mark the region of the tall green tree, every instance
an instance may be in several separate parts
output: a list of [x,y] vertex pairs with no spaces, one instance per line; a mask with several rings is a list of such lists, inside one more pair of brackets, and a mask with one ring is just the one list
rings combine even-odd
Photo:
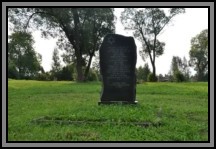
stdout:
[[148,64],[147,62],[144,66],[143,71],[143,80],[146,81],[147,81],[148,77],[148,76],[151,72]]
[[53,52],[52,60],[53,60],[52,66],[52,70],[51,71],[54,77],[57,78],[59,73],[60,73],[61,67],[61,63],[60,65],[61,62],[60,61],[59,52],[57,48],[55,48]]
[[142,66],[140,66],[137,68],[136,75],[138,81],[143,80],[145,79],[143,79],[144,75],[144,70]]
[[180,71],[180,67],[182,66],[182,62],[181,58],[177,56],[173,56],[171,64],[171,74],[173,75],[175,72]]
[[181,58],[177,56],[173,56],[171,64],[171,68],[170,71],[171,75],[175,82],[176,81],[180,82],[183,81],[189,81],[190,75],[189,64],[186,58],[184,56],[182,60]]
[[70,65],[64,66],[61,71],[60,80],[68,80],[69,81],[74,80],[73,76],[74,72],[74,65],[72,64]]
[[173,80],[173,81],[180,82],[184,81],[184,76],[181,70],[182,70],[182,62],[181,58],[177,56],[173,56],[171,64],[171,73]]
[[64,56],[64,60],[73,62],[76,64],[77,76],[77,81],[84,81],[88,74],[94,52],[97,51],[103,37],[108,33],[113,33],[115,29],[114,24],[114,8],[9,8],[9,18],[12,23],[16,25],[16,28],[21,29],[26,28],[30,25],[39,29],[40,29],[45,37],[51,36],[54,37],[58,36],[59,40],[58,44],[60,49],[65,49],[66,53]]
[[21,79],[26,78],[31,78],[35,76],[38,73],[43,70],[42,66],[40,65],[42,58],[42,57],[40,54],[36,53],[33,47],[34,42],[33,38],[31,34],[27,32],[15,32],[9,36],[8,51],[8,67],[9,77],[12,76],[12,77]]
[[184,76],[185,81],[189,81],[191,72],[190,71],[189,67],[189,63],[187,59],[184,57],[183,57],[182,61],[182,65],[181,70]]
[[206,74],[208,74],[208,29],[206,29],[202,31],[197,35],[191,39],[191,48],[189,53],[190,57],[190,65],[194,67],[194,69],[197,73],[197,80],[199,81],[203,81],[205,77]]
[[143,9],[131,8],[125,8],[121,15],[121,21],[125,27],[125,29],[134,30],[134,37],[141,41],[143,45],[143,49],[140,53],[143,59],[145,59],[149,55],[152,66],[153,70],[153,77],[156,78],[152,80],[157,80],[156,77],[156,70],[155,61],[156,57],[157,57],[163,54],[164,50],[165,43],[161,42],[158,40],[158,36],[164,28],[172,19],[172,18],[178,14],[186,12],[184,8],[170,8],[169,10],[169,14],[167,15],[164,11],[164,10],[157,8],[147,8]]
[[148,80],[148,76],[151,72],[149,68],[148,63],[145,63],[144,67],[140,66],[136,69],[136,75],[138,80],[148,81],[146,80]]

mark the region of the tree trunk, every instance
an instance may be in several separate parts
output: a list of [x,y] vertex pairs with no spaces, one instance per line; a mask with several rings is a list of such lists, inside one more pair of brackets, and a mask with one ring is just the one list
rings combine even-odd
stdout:
[[151,80],[156,82],[157,81],[156,78],[156,70],[155,63],[152,59],[150,55],[151,65],[152,63],[152,70],[153,68],[152,73],[154,78],[155,79]]
[[77,63],[76,67],[77,73],[77,81],[79,82],[83,82],[84,80],[84,78],[82,68],[82,58],[81,57],[77,57]]
[[80,26],[80,22],[79,18],[78,11],[75,7],[72,12],[73,12],[74,23],[75,29],[74,35],[75,43],[73,45],[75,49],[75,53],[77,60],[77,67],[76,65],[77,73],[77,81],[79,82],[83,82],[84,80],[84,78],[82,68],[82,52],[83,48],[81,42],[80,32],[81,32]]
[[153,68],[153,81],[156,82],[157,80],[156,73],[155,60],[156,52],[155,54],[156,50],[156,44],[155,46],[156,42],[156,34],[155,36],[154,42],[153,55],[153,60],[152,64]]
[[203,75],[203,70],[200,65],[201,65],[201,60],[198,60],[197,65],[198,70],[197,71],[197,81],[202,81],[204,74]]
[[86,66],[85,74],[84,75],[86,81],[89,73],[89,71],[90,67],[93,56],[93,54],[90,54],[90,56],[87,67]]
[[152,66],[153,66],[153,76],[156,77],[156,70],[154,62]]
[[197,75],[198,73],[197,81],[203,81],[204,75],[203,70],[201,70],[198,66],[198,71]]
[[82,59],[82,55],[79,53],[81,53],[80,50],[79,48],[78,50],[79,46],[76,46],[74,47],[75,51],[75,55],[77,59],[76,68],[77,72],[77,76],[76,80],[79,82],[83,82],[84,80],[83,72],[82,67],[83,66]]
[[156,74],[156,70],[155,63],[153,63],[152,67],[153,65],[153,77],[154,77],[153,81],[156,82],[157,80]]

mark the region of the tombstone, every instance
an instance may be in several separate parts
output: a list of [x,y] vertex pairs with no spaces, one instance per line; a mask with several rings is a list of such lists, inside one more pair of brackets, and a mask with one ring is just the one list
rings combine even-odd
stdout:
[[100,71],[102,78],[102,89],[101,93],[100,102],[97,104],[107,104],[116,103],[135,104],[137,103],[136,98],[136,80],[135,69],[137,57],[136,46],[133,37],[128,37],[116,34],[107,34],[104,39],[99,51],[100,65]]

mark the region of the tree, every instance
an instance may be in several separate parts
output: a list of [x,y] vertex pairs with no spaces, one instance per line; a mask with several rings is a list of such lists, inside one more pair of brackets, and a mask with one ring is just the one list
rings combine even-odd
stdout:
[[98,50],[95,54],[94,60],[92,64],[92,68],[98,72],[100,71],[99,58],[99,53]]
[[204,80],[206,74],[208,74],[208,29],[204,29],[206,30],[200,31],[202,32],[191,39],[191,48],[189,53],[190,57],[190,65],[195,67],[194,70],[197,71],[197,80],[199,81],[203,81],[203,78]]
[[143,68],[142,66],[138,67],[138,69],[136,69],[136,71],[137,79],[140,80],[147,81],[148,80],[148,76],[151,72],[149,68],[148,63],[146,63]]
[[140,53],[143,59],[145,60],[145,58],[149,55],[153,70],[153,80],[157,80],[156,75],[155,58],[163,54],[164,50],[165,43],[161,42],[157,39],[158,36],[164,28],[171,20],[172,18],[178,14],[186,12],[184,8],[173,8],[169,9],[169,15],[165,15],[167,14],[162,10],[158,8],[144,8],[146,9],[125,8],[121,15],[121,20],[123,24],[125,27],[125,29],[134,30],[134,37],[141,41],[143,45],[143,49]]
[[159,74],[158,77],[158,81],[160,82],[164,81],[163,78],[164,78],[162,74]]
[[53,37],[59,36],[59,42],[58,44],[60,49],[63,48],[66,52],[65,56],[64,54],[65,59],[73,61],[76,65],[77,75],[77,81],[84,81],[88,74],[94,52],[97,51],[103,37],[108,33],[114,33],[114,8],[9,8],[9,18],[11,22],[20,28],[27,28],[32,21],[36,28],[41,29],[44,36],[46,37],[49,35]]
[[139,66],[136,72],[137,79],[138,81],[143,80],[145,79],[143,79],[144,75],[144,70],[142,66]]
[[19,75],[15,64],[13,64],[15,63],[9,60],[8,65],[8,78],[10,78],[15,79],[19,77]]
[[103,80],[102,79],[100,72],[100,69],[99,60],[100,62],[99,57],[99,52],[97,52],[99,51],[95,52],[95,55],[94,60],[92,64],[92,69],[91,67],[92,71],[94,71],[97,75],[98,82],[99,81]]
[[185,57],[183,57],[182,64],[182,68],[181,69],[183,70],[181,70],[184,76],[185,81],[189,81],[190,77],[190,74],[189,63]]
[[98,76],[97,72],[93,69],[90,69],[90,71],[89,75],[87,79],[89,81],[98,81]]
[[147,81],[151,82],[155,82],[159,80],[158,79],[157,77],[152,74],[154,73],[149,73],[147,80]]
[[171,69],[170,71],[173,81],[180,82],[184,81],[188,81],[190,76],[190,71],[189,71],[187,59],[184,57],[183,56],[183,61],[180,57],[176,56],[173,56],[171,64]]
[[147,62],[144,66],[143,71],[144,75],[143,73],[143,80],[146,81],[147,81],[148,77],[148,76],[151,72],[148,64]]
[[33,77],[38,73],[43,70],[42,66],[40,65],[42,58],[42,57],[40,54],[36,53],[33,47],[34,42],[33,38],[31,34],[27,32],[15,32],[9,36],[8,51],[8,67],[9,77],[12,76],[12,77],[20,79],[27,78],[29,79]]
[[69,64],[71,65],[67,65],[62,68],[58,73],[57,78],[59,80],[64,80],[71,81],[75,79],[73,77],[74,73],[74,68],[75,70],[74,64]]
[[175,81],[179,82],[182,80],[178,80],[182,78],[180,77],[178,77],[182,75],[181,70],[180,72],[180,67],[182,67],[182,62],[181,58],[177,56],[173,56],[171,64],[171,74],[174,82]]
[[58,78],[58,75],[61,69],[60,58],[59,57],[59,53],[57,49],[55,48],[53,52],[52,61],[53,59],[52,67],[52,71],[51,69],[52,75],[55,77],[53,78]]

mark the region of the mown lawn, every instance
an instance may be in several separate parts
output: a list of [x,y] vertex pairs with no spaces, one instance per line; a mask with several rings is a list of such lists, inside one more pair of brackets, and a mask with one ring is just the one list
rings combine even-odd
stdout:
[[8,141],[208,141],[208,83],[201,82],[187,83],[146,83],[137,85],[137,95],[138,105],[97,105],[100,97],[101,82],[85,83],[46,81],[40,81],[8,80]]

